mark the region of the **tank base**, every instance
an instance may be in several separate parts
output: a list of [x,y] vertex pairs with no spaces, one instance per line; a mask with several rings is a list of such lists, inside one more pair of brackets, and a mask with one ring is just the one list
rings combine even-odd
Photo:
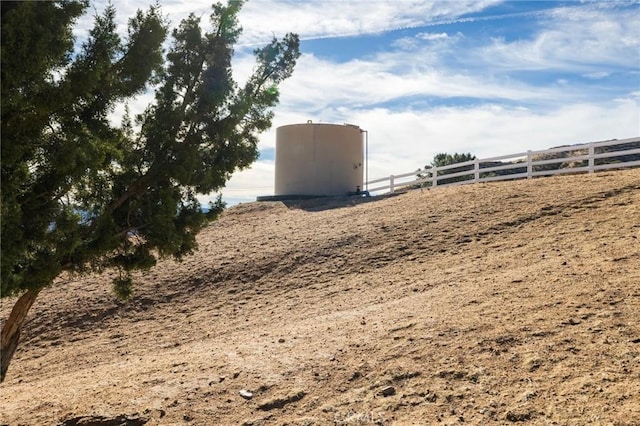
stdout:
[[315,195],[274,195],[270,196],[258,196],[255,201],[278,201],[299,200],[306,200],[324,198],[328,198],[331,196]]

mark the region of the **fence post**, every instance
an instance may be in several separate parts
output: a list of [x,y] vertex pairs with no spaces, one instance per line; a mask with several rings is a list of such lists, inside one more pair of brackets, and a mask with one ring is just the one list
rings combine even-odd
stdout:
[[593,143],[589,143],[588,148],[588,154],[589,158],[588,159],[588,172],[593,174],[595,166],[595,161],[594,154],[595,156],[595,151]]
[[475,158],[474,163],[474,182],[478,182],[480,178],[480,171],[479,164],[480,166],[479,159],[477,158]]
[[389,182],[390,180],[389,189],[390,193],[393,193],[394,191],[394,175],[390,175]]
[[529,150],[527,152],[527,179],[530,179],[532,176],[533,171],[532,158],[532,152],[533,151]]
[[432,170],[432,187],[436,187],[437,185],[437,171],[438,167],[437,166],[433,166],[431,170]]

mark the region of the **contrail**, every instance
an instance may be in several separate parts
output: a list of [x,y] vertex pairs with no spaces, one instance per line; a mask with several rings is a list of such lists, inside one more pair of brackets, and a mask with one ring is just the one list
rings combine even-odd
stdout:
[[[301,36],[299,40],[306,41],[336,39],[370,35],[383,34],[398,31],[425,28],[445,25],[471,23],[482,21],[488,21],[524,17],[551,15],[550,11],[555,10],[554,8],[546,11],[533,11],[521,12],[498,15],[467,17],[433,21],[424,23],[418,23],[411,25],[399,25],[384,29],[372,31],[362,31],[336,34],[318,35]],[[260,36],[260,41],[257,40],[245,43],[240,43],[237,47],[255,47],[264,44],[264,40]]]
[[401,25],[382,30],[357,32],[333,35],[317,36],[301,37],[301,39],[306,41],[336,38],[342,38],[374,34],[381,34],[398,31],[432,27],[446,25],[470,23],[485,21],[491,21],[505,19],[524,17],[551,15],[550,11],[556,10],[556,8],[544,11],[533,11],[521,12],[498,15],[468,17],[464,17],[444,20],[439,20],[411,25]]

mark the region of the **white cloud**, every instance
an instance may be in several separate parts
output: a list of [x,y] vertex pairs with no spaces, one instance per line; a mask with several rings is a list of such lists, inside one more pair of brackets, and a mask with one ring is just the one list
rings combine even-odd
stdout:
[[454,2],[446,0],[419,1],[399,0],[352,0],[348,1],[338,0],[280,0],[262,1],[248,1],[239,17],[245,31],[244,39],[247,44],[262,43],[274,34],[279,35],[283,32],[294,32],[299,34],[302,39],[349,36],[385,32],[405,28],[414,28],[430,24],[437,20],[454,19],[464,15],[482,10],[491,5],[498,3],[502,0],[458,0]]
[[420,33],[416,35],[416,38],[429,41],[440,40],[449,38],[449,35],[445,32],[441,33]]
[[605,78],[611,75],[611,73],[609,72],[603,71],[599,71],[597,72],[587,73],[583,75],[584,77],[592,79],[600,79]]
[[323,109],[339,106],[361,107],[370,106],[387,102],[406,102],[406,98],[415,98],[428,99],[460,97],[482,99],[497,99],[522,102],[567,101],[573,97],[582,95],[551,87],[536,87],[523,82],[511,79],[499,80],[489,75],[466,73],[462,70],[450,69],[445,66],[434,67],[428,58],[428,54],[418,55],[414,52],[395,51],[380,54],[368,59],[355,59],[341,63],[336,63],[307,54],[300,58],[294,75],[282,85],[281,108],[289,109],[294,105],[302,110],[316,112]]
[[[392,47],[404,50],[410,50],[423,51],[419,54],[429,53],[431,58],[435,57],[436,52],[440,56],[449,51],[454,44],[465,36],[459,32],[452,36],[445,32],[442,33],[419,33],[413,36],[406,37],[402,37],[394,41],[391,45]],[[425,41],[429,42],[430,45],[425,46]]]
[[542,70],[589,71],[593,66],[602,67],[637,67],[640,56],[640,40],[637,36],[640,25],[640,17],[636,11],[618,10],[601,10],[589,3],[585,6],[553,9],[541,22],[543,27],[533,38],[507,41],[503,38],[495,38],[492,44],[478,50],[470,57],[474,61],[489,62],[493,68],[528,70]]

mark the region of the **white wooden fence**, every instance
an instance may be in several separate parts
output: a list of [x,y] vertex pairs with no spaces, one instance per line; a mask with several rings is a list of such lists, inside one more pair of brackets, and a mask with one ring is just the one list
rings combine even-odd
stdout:
[[[425,185],[442,186],[537,177],[573,173],[593,172],[615,168],[640,167],[640,160],[626,161],[618,157],[640,154],[640,147],[636,148],[615,150],[616,146],[640,143],[640,137],[618,140],[614,140],[561,147],[537,151],[530,151],[507,155],[452,164],[447,166],[426,168],[415,171],[367,181],[365,189],[371,193],[378,192],[393,192],[403,187]],[[562,167],[544,170],[544,166],[559,163]],[[447,183],[451,178],[467,177],[468,179]],[[538,158],[562,153],[566,155],[559,155],[555,158],[537,159]],[[509,170],[514,172],[507,174],[495,174]],[[453,169],[462,169],[465,171],[446,172]],[[584,164],[577,167],[569,166],[578,163]],[[611,159],[606,162],[598,161],[603,159]],[[490,165],[495,162],[500,162],[499,165]],[[600,149],[606,147],[613,147],[607,150]],[[383,183],[379,186],[373,185]]]

